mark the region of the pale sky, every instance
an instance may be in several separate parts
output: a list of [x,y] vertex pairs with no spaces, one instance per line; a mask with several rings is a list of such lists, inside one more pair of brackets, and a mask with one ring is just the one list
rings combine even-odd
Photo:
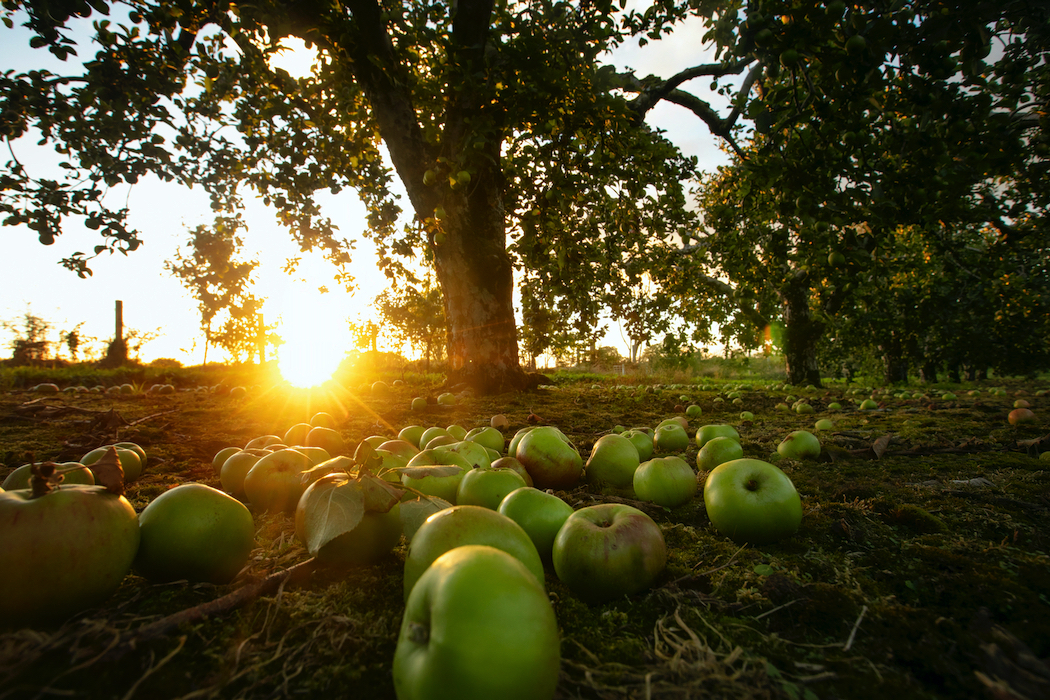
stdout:
[[[203,347],[196,304],[181,284],[164,269],[164,264],[188,238],[189,228],[213,221],[205,192],[148,179],[129,189],[118,189],[106,194],[115,203],[127,202],[131,224],[143,233],[144,244],[129,256],[105,254],[91,263],[94,276],[83,280],[57,263],[76,251],[89,251],[100,241],[96,232],[70,225],[51,247],[40,244],[32,230],[0,226],[4,244],[0,258],[0,320],[18,321],[28,309],[51,324],[54,334],[82,323],[83,336],[105,339],[112,338],[114,300],[123,300],[125,327],[160,334],[143,348],[141,359],[174,358],[188,365],[202,362]],[[352,347],[345,333],[345,318],[368,317],[371,299],[387,285],[376,269],[375,258],[367,242],[359,238],[352,268],[359,289],[349,296],[331,281],[334,269],[317,254],[306,256],[298,272],[291,278],[280,271],[286,259],[300,253],[259,200],[248,202],[245,255],[261,260],[256,286],[257,295],[269,297],[264,309],[265,319],[304,328],[302,334],[339,351]],[[701,51],[699,22],[691,22],[670,37],[642,48],[632,46],[618,51],[610,61],[619,68],[633,68],[640,78],[652,72],[666,78],[686,67],[714,60],[709,51]],[[701,121],[682,108],[664,103],[652,111],[647,122],[668,131],[669,137],[687,154],[696,155],[706,170],[728,160]],[[18,26],[13,30],[0,27],[0,70],[22,71],[45,68],[61,73],[62,65],[44,50],[28,48],[27,33]],[[354,191],[346,190],[325,200],[324,214],[332,218],[344,237],[356,238],[363,225],[364,211]],[[13,145],[15,155],[36,174],[44,173],[57,159],[24,140]],[[604,343],[626,350],[617,325],[611,324]],[[708,79],[699,79],[685,86],[696,94],[706,96]],[[9,337],[0,329],[0,357],[10,356]],[[319,295],[315,288],[325,284],[333,293]],[[296,74],[294,54],[285,68]],[[717,106],[725,104],[718,95],[708,95]],[[213,347],[208,360],[223,359]],[[90,50],[80,50],[81,58],[91,54]]]

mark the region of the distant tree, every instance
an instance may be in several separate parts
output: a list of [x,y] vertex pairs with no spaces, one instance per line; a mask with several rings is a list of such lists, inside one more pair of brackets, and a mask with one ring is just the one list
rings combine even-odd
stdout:
[[243,243],[240,233],[244,226],[240,217],[217,216],[212,226],[197,226],[191,231],[186,251],[178,249],[173,260],[166,262],[166,267],[190,292],[197,301],[205,343],[204,363],[210,344],[222,348],[236,358],[255,353],[259,340],[258,315],[262,302],[250,293],[253,282],[252,275],[258,265],[257,261],[238,261],[236,257]]
[[413,286],[402,286],[396,293],[386,289],[376,298],[374,306],[379,312],[384,325],[391,330],[398,344],[408,343],[423,356],[426,372],[430,371],[431,359],[443,359],[447,329],[440,290],[426,283],[421,290]]
[[49,338],[51,330],[51,324],[44,319],[32,313],[28,305],[21,319],[0,321],[0,327],[12,335],[10,346],[12,353],[11,362],[16,365],[28,365],[48,360],[51,356],[51,342]]

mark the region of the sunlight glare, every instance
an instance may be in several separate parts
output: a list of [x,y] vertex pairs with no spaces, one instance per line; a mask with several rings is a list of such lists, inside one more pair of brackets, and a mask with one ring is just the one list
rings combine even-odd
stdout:
[[288,36],[281,39],[279,43],[280,51],[270,57],[268,63],[272,69],[280,68],[286,71],[294,78],[298,79],[308,77],[312,72],[312,68],[317,56],[316,48],[307,49],[303,40],[297,37]]
[[285,342],[277,348],[278,364],[281,375],[295,386],[305,388],[318,386],[330,379],[353,345],[351,336],[345,320],[346,312],[339,303],[346,296],[338,293],[322,294],[301,284],[296,284],[293,293],[282,296],[281,325],[277,332]]

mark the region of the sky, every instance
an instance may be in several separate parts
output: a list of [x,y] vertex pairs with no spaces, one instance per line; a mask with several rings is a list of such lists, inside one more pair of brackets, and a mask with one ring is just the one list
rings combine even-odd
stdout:
[[[189,229],[213,221],[206,194],[199,188],[192,189],[147,178],[132,188],[116,188],[105,196],[115,207],[126,201],[131,226],[143,232],[144,245],[127,255],[105,253],[91,262],[92,277],[81,279],[58,263],[76,251],[90,251],[99,239],[96,232],[69,225],[51,247],[40,244],[32,231],[22,227],[0,227],[3,244],[0,255],[0,320],[19,325],[27,311],[51,324],[52,337],[79,326],[81,336],[106,340],[113,337],[115,300],[123,301],[124,328],[157,336],[141,348],[140,359],[173,358],[189,366],[205,360],[196,302],[164,266],[189,239]],[[302,254],[260,200],[248,200],[245,218],[248,224],[244,255],[260,261],[255,289],[268,299],[263,309],[267,323],[281,321],[287,335],[307,339],[313,353],[321,346],[337,355],[353,346],[344,319],[371,316],[370,300],[387,286],[368,242],[356,236],[363,228],[364,210],[353,190],[347,190],[324,199],[324,213],[335,222],[343,236],[358,238],[351,270],[358,287],[351,296],[331,281],[335,270],[319,254]],[[700,46],[701,24],[692,20],[666,39],[640,48],[633,44],[620,49],[608,60],[619,69],[632,68],[640,78],[651,73],[667,78],[686,67],[714,60],[709,48]],[[668,132],[668,137],[687,154],[696,156],[707,171],[728,160],[704,125],[688,110],[663,102],[650,112],[647,122]],[[28,32],[17,26],[13,30],[0,27],[0,71],[47,68],[60,73],[64,66],[44,50],[28,48]],[[24,139],[11,145],[12,153],[36,175],[47,173],[59,159]],[[294,75],[309,69],[309,52],[291,51],[280,65]],[[708,79],[699,79],[683,86],[727,111],[720,96],[708,92]],[[611,322],[603,344],[615,346],[627,355],[625,340],[616,323]],[[301,267],[291,277],[282,271],[286,259],[301,255]],[[11,335],[0,328],[0,356],[8,356]],[[212,347],[208,361],[225,359]],[[333,292],[322,295],[316,290],[324,284]],[[284,350],[290,358],[296,350],[289,345]],[[81,58],[93,52],[80,49]]]

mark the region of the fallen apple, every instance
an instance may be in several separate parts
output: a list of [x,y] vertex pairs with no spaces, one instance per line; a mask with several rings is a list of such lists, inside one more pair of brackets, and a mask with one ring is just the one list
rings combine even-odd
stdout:
[[399,700],[436,700],[443,697],[458,700],[550,700],[554,695],[559,676],[560,646],[557,621],[547,594],[521,562],[509,554],[491,546],[469,544],[441,554],[423,574],[407,600],[393,661],[394,689]]
[[733,426],[726,424],[711,424],[700,427],[695,434],[695,442],[698,448],[703,448],[707,442],[716,437],[727,437],[739,442],[741,437],[738,432]]
[[774,465],[755,459],[738,459],[720,465],[710,472],[704,485],[704,499],[708,517],[717,530],[737,543],[766,544],[782,539],[796,532],[802,519],[801,499],[789,477]]
[[541,560],[534,544],[525,531],[511,519],[493,510],[471,505],[456,506],[432,514],[416,532],[409,546],[406,557],[403,582],[406,601],[415,584],[423,573],[440,555],[453,548],[471,544],[481,544],[496,547],[519,559],[532,574],[540,587],[544,587],[544,574]]
[[302,473],[312,467],[308,457],[296,450],[288,448],[273,452],[259,459],[249,470],[243,479],[243,490],[253,509],[257,512],[280,512],[293,513],[304,489],[301,479]]
[[145,507],[139,516],[141,539],[134,565],[135,571],[155,583],[179,580],[225,584],[232,580],[247,562],[255,542],[255,529],[252,515],[244,504],[227,494],[204,484],[186,483],[175,487],[159,495]]
[[510,492],[501,502],[497,510],[514,521],[523,528],[533,542],[543,562],[549,565],[552,561],[553,545],[556,535],[565,521],[573,512],[573,507],[554,494],[526,486]]
[[821,446],[819,439],[808,431],[800,430],[791,432],[777,447],[777,451],[782,457],[799,460],[806,459],[814,459],[820,456]]
[[729,437],[719,436],[707,441],[698,453],[696,461],[698,469],[705,472],[710,471],[723,463],[743,457],[743,449],[739,442]]
[[561,489],[570,488],[578,482],[583,470],[583,459],[559,430],[547,426],[533,428],[522,436],[518,442],[514,457],[526,467],[536,487],[541,489],[554,488]]
[[458,488],[455,502],[459,505],[475,505],[496,510],[506,495],[515,490],[526,486],[524,479],[516,472],[510,469],[483,469],[479,468],[470,470],[463,475]]
[[608,434],[601,437],[595,442],[584,468],[587,481],[592,484],[603,484],[619,488],[628,488],[632,487],[635,472],[640,462],[638,450],[630,439],[616,434]]
[[667,553],[662,531],[650,517],[640,510],[624,504],[606,503],[582,508],[568,517],[556,536],[552,549],[553,566],[560,580],[576,595],[587,602],[598,603],[638,593],[649,588],[665,568]]
[[685,461],[676,455],[659,458],[655,458],[642,463],[633,475],[633,489],[638,499],[654,503],[669,508],[680,506],[692,500],[698,489],[697,475]]

